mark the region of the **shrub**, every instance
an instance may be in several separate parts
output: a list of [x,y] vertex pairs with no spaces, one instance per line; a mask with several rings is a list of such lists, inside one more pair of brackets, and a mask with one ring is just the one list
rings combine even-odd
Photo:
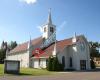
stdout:
[[96,68],[95,64],[93,60],[91,60],[90,64],[91,62],[91,69],[95,69]]
[[52,71],[52,64],[53,58],[49,57],[47,65],[47,69],[48,71]]
[[58,69],[58,61],[57,57],[54,57],[52,63],[52,69],[53,71],[57,71]]
[[63,65],[59,63],[58,58],[56,57],[51,57],[53,58],[49,57],[48,63],[47,66],[47,70],[52,71],[62,71],[63,69]]

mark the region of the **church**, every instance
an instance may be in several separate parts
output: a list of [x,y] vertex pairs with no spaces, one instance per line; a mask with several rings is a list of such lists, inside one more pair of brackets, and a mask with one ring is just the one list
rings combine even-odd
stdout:
[[87,40],[84,35],[75,35],[72,37],[67,39],[61,40],[60,41],[56,40],[56,26],[52,23],[51,12],[52,11],[49,11],[48,16],[47,23],[42,26],[43,32],[42,36],[39,37],[35,39],[31,40],[31,39],[28,41],[24,43],[20,44],[12,50],[9,52],[7,52],[6,56],[6,60],[19,60],[20,62],[20,67],[24,67],[28,68],[26,67],[35,68],[46,68],[46,66],[48,62],[48,58],[51,56],[55,57],[56,56],[58,57],[59,63],[63,64],[64,65],[64,69],[68,69],[81,70],[88,70],[92,69],[90,67],[90,54],[89,45]]

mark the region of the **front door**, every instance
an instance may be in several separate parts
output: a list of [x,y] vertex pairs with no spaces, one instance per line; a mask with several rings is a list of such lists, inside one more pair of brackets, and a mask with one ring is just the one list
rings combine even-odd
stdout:
[[86,70],[86,60],[80,60],[80,70]]

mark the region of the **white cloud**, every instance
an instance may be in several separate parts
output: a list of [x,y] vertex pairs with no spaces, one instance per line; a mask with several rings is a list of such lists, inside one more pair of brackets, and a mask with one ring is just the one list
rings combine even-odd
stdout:
[[23,2],[29,4],[34,4],[38,1],[36,0],[20,0],[18,1]]

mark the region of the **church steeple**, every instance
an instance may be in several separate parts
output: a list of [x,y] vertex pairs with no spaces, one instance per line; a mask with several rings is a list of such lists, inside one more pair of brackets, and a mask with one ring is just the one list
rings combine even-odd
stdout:
[[49,45],[54,42],[55,42],[56,38],[55,35],[56,37],[56,26],[52,23],[51,14],[51,9],[49,9],[48,17],[47,21],[45,25],[44,24],[42,28],[43,32],[43,36],[42,34],[43,40],[43,46],[45,47]]
[[50,24],[52,24],[51,13],[51,7],[49,10],[47,23]]
[[52,24],[51,13],[51,9],[49,9],[48,17],[47,21],[45,25],[44,24],[42,28],[43,32],[43,37],[44,39],[48,39],[55,31],[56,30],[56,26]]

